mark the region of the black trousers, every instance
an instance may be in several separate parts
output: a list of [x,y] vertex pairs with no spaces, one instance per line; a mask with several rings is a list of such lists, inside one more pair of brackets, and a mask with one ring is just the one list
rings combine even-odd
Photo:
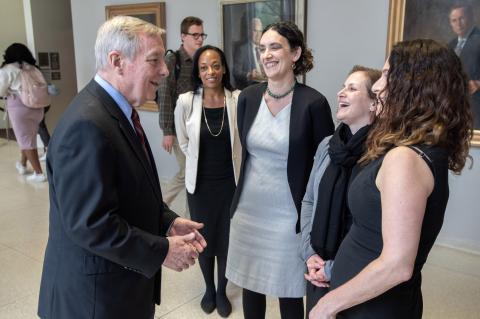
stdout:
[[328,292],[328,288],[325,288],[317,287],[313,285],[309,282],[307,282],[306,293],[306,309],[305,318],[309,319],[308,318],[309,313],[312,309],[323,296]]
[[45,115],[48,111],[50,108],[50,106],[48,106],[44,108],[44,115],[40,123],[39,122],[38,132],[45,148],[48,147],[49,142],[50,138],[50,135],[46,126],[45,119]]

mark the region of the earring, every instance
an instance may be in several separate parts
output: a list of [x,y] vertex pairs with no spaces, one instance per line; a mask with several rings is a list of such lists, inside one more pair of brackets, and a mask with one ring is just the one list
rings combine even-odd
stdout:
[[376,111],[376,102],[374,102],[376,101],[372,102],[369,108],[370,111],[372,112]]
[[296,64],[294,63],[292,63],[292,69],[294,70],[296,68]]

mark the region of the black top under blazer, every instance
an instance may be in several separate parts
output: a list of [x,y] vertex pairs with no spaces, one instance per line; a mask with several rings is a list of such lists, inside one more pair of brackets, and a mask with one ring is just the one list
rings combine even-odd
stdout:
[[49,236],[45,254],[40,290],[38,314],[41,318],[98,319],[129,318],[150,319],[154,310],[154,303],[160,303],[160,284],[161,268],[169,247],[165,234],[176,216],[163,202],[158,177],[150,147],[146,145],[149,161],[132,126],[113,99],[99,84],[92,80],[72,101],[58,124],[50,141],[46,164],[49,182],[50,207],[49,222]]
[[[334,133],[334,125],[329,104],[325,97],[316,90],[301,83],[297,83],[293,93],[290,118],[289,147],[287,169],[288,181],[293,200],[297,209],[298,217],[295,232],[300,233],[300,220],[301,204],[313,163],[316,150],[323,138]],[[239,179],[232,203],[231,210],[231,216],[233,217],[243,189],[245,164],[249,156],[246,146],[247,135],[257,115],[261,102],[263,94],[266,90],[267,82],[246,87],[240,94],[237,108],[237,120],[240,139],[242,146],[242,160]]]

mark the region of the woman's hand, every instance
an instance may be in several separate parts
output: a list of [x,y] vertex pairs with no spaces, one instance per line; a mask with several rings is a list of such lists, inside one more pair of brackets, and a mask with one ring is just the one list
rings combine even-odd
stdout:
[[324,270],[325,261],[318,255],[316,254],[310,257],[307,261],[307,274],[304,275],[305,279],[314,285],[318,287],[329,287],[328,283],[326,282],[326,278]]

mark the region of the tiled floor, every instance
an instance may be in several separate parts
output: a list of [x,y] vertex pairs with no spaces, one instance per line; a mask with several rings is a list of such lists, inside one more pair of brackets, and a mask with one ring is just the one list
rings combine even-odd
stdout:
[[[14,166],[18,154],[17,143],[0,139],[0,319],[24,319],[37,318],[36,313],[39,285],[44,248],[48,234],[48,184],[30,184],[22,177],[17,175]],[[480,255],[469,254],[443,247],[435,246],[424,270],[424,318],[440,319],[445,318],[480,319]],[[162,285],[162,305],[156,310],[156,318],[174,319],[187,318],[221,318],[215,313],[206,316],[201,310],[199,304],[203,290],[203,282],[198,266],[181,273],[165,270]],[[233,307],[232,319],[243,317],[241,307],[241,289],[229,284],[227,293],[232,301]],[[279,318],[277,300],[268,299],[267,318]],[[184,205],[184,197],[177,200],[173,207],[179,209]]]

